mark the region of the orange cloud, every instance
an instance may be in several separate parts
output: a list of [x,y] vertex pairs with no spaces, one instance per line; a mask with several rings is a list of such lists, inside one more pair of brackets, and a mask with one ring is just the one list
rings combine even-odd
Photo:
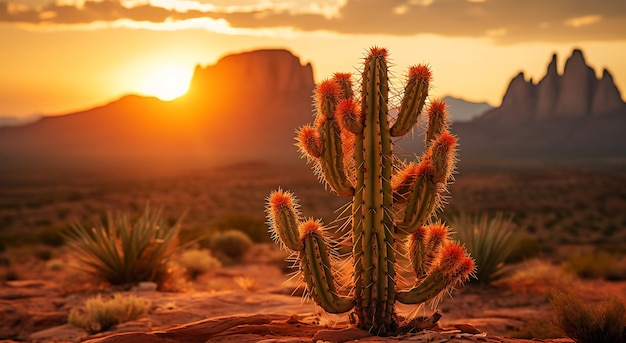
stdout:
[[[197,23],[207,18],[208,22],[218,21],[234,30],[283,29],[287,28],[297,31],[325,31],[348,34],[380,34],[404,36],[408,35],[429,34],[453,37],[474,37],[489,38],[498,43],[514,43],[528,41],[549,41],[553,42],[603,40],[626,40],[626,31],[622,28],[626,19],[626,1],[552,0],[530,0],[526,1],[504,0],[497,1],[479,0],[431,0],[427,1],[405,0],[346,0],[337,8],[321,7],[313,4],[304,10],[291,8],[284,3],[271,8],[266,1],[262,6],[237,6],[221,7],[191,0],[179,1],[160,0],[152,2],[121,0],[90,1],[74,4],[54,3],[41,7],[24,7],[14,3],[0,2],[0,22],[35,24],[87,24],[95,22],[118,22],[124,20],[161,24],[165,27],[171,27],[171,23],[193,20]],[[152,29],[159,29],[159,25],[152,25]]]

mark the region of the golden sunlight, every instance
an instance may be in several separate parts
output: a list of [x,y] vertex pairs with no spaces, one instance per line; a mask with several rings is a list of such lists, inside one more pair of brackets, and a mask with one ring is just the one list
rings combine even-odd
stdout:
[[171,65],[156,69],[150,73],[144,80],[142,88],[142,93],[153,96],[165,101],[169,101],[184,95],[188,90],[192,75],[193,69],[182,66]]

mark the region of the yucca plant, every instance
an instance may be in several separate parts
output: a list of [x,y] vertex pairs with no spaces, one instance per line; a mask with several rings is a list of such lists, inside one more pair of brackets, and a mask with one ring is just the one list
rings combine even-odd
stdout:
[[511,216],[506,216],[501,213],[496,213],[493,217],[487,214],[473,215],[462,213],[450,220],[450,225],[457,230],[456,237],[466,248],[477,264],[476,281],[482,284],[488,284],[509,275],[513,270],[505,265],[505,261],[514,251],[521,238],[520,232],[516,228]]
[[178,235],[180,231],[180,221],[182,217],[173,225],[168,225],[163,218],[161,209],[153,210],[147,205],[142,215],[133,222],[128,215],[121,213],[116,214],[108,213],[106,223],[98,222],[91,229],[79,223],[74,224],[66,234],[67,244],[72,252],[82,264],[86,271],[114,285],[130,284],[142,281],[155,281],[160,273],[165,273],[168,259],[178,248]]

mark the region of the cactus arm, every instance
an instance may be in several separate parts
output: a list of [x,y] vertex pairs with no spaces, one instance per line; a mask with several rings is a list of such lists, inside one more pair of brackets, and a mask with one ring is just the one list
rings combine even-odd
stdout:
[[329,256],[323,236],[316,232],[312,231],[305,234],[303,239],[304,245],[304,249],[300,256],[301,267],[307,287],[315,301],[326,311],[330,313],[343,313],[348,311],[353,308],[353,303],[352,299],[338,295],[331,269]]
[[440,273],[435,273],[428,276],[424,281],[408,290],[399,291],[396,296],[396,300],[405,304],[419,304],[427,301],[435,297],[439,294],[446,288],[446,284],[444,276]]
[[390,132],[392,137],[397,137],[405,135],[413,128],[421,112],[427,98],[430,79],[430,72],[427,66],[412,66],[409,71],[409,75],[399,113],[396,121],[392,127]]
[[417,178],[410,193],[406,206],[402,227],[405,232],[409,234],[415,232],[432,213],[436,205],[437,195],[437,187],[432,180],[434,171],[431,163],[429,159],[425,159],[420,164],[417,174]]
[[445,102],[439,100],[435,100],[430,103],[428,111],[429,122],[426,133],[425,142],[426,147],[428,148],[433,140],[444,131],[447,129],[448,125],[447,118],[448,116]]
[[342,92],[341,98],[344,99],[352,98],[353,96],[352,84],[351,77],[350,73],[335,73],[333,76],[333,80],[338,84]]
[[299,251],[303,248],[298,229],[300,216],[298,209],[297,201],[292,193],[279,189],[276,191],[272,192],[268,198],[268,206],[267,210],[269,219],[271,233],[274,240],[290,251]]
[[[422,281],[412,288],[406,291],[399,291],[395,299],[406,304],[415,304],[424,302],[435,298],[444,291],[451,289],[455,285],[468,279],[474,272],[475,267],[473,259],[468,256],[464,248],[456,243],[447,241],[443,245],[440,249],[436,249],[440,252],[430,268],[428,276]],[[447,232],[448,228],[442,225],[437,224],[435,229]]]
[[337,122],[333,119],[327,119],[322,125],[320,134],[324,147],[322,155],[320,158],[320,163],[323,175],[329,186],[340,196],[353,196],[353,190],[346,176],[343,164],[343,152],[339,128]]

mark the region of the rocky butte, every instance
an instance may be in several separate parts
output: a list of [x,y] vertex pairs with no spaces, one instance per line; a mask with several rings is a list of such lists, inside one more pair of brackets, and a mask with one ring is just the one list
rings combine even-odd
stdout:
[[514,124],[538,122],[551,118],[577,118],[609,115],[625,111],[626,107],[609,71],[604,68],[601,79],[597,78],[594,70],[587,65],[582,50],[575,49],[566,61],[563,74],[559,74],[557,70],[557,57],[554,53],[544,76],[536,85],[532,79],[526,81],[524,73],[520,72],[510,83],[504,96],[501,106],[483,115],[479,120],[498,122],[502,124]]
[[166,103],[155,98],[129,95],[105,105],[74,113],[59,116],[45,117],[37,122],[17,127],[0,127],[0,160],[4,161],[0,169],[10,169],[50,167],[72,168],[90,166],[118,167],[126,165],[151,168],[168,165],[180,168],[219,164],[250,160],[298,160],[298,150],[293,146],[295,129],[310,120],[312,109],[311,98],[314,86],[312,65],[301,63],[299,58],[286,50],[260,50],[225,56],[212,66],[196,67],[187,95]]
[[553,54],[545,75],[536,83],[531,79],[527,81],[522,71],[511,80],[500,106],[466,123],[453,123],[452,131],[460,137],[461,163],[492,159],[508,160],[539,159],[546,165],[561,159],[616,158],[623,159],[626,155],[626,147],[621,138],[626,127],[626,106],[609,71],[604,69],[600,78],[596,77],[596,72],[586,62],[581,50],[575,49],[567,60],[562,74],[558,73],[557,56]]

